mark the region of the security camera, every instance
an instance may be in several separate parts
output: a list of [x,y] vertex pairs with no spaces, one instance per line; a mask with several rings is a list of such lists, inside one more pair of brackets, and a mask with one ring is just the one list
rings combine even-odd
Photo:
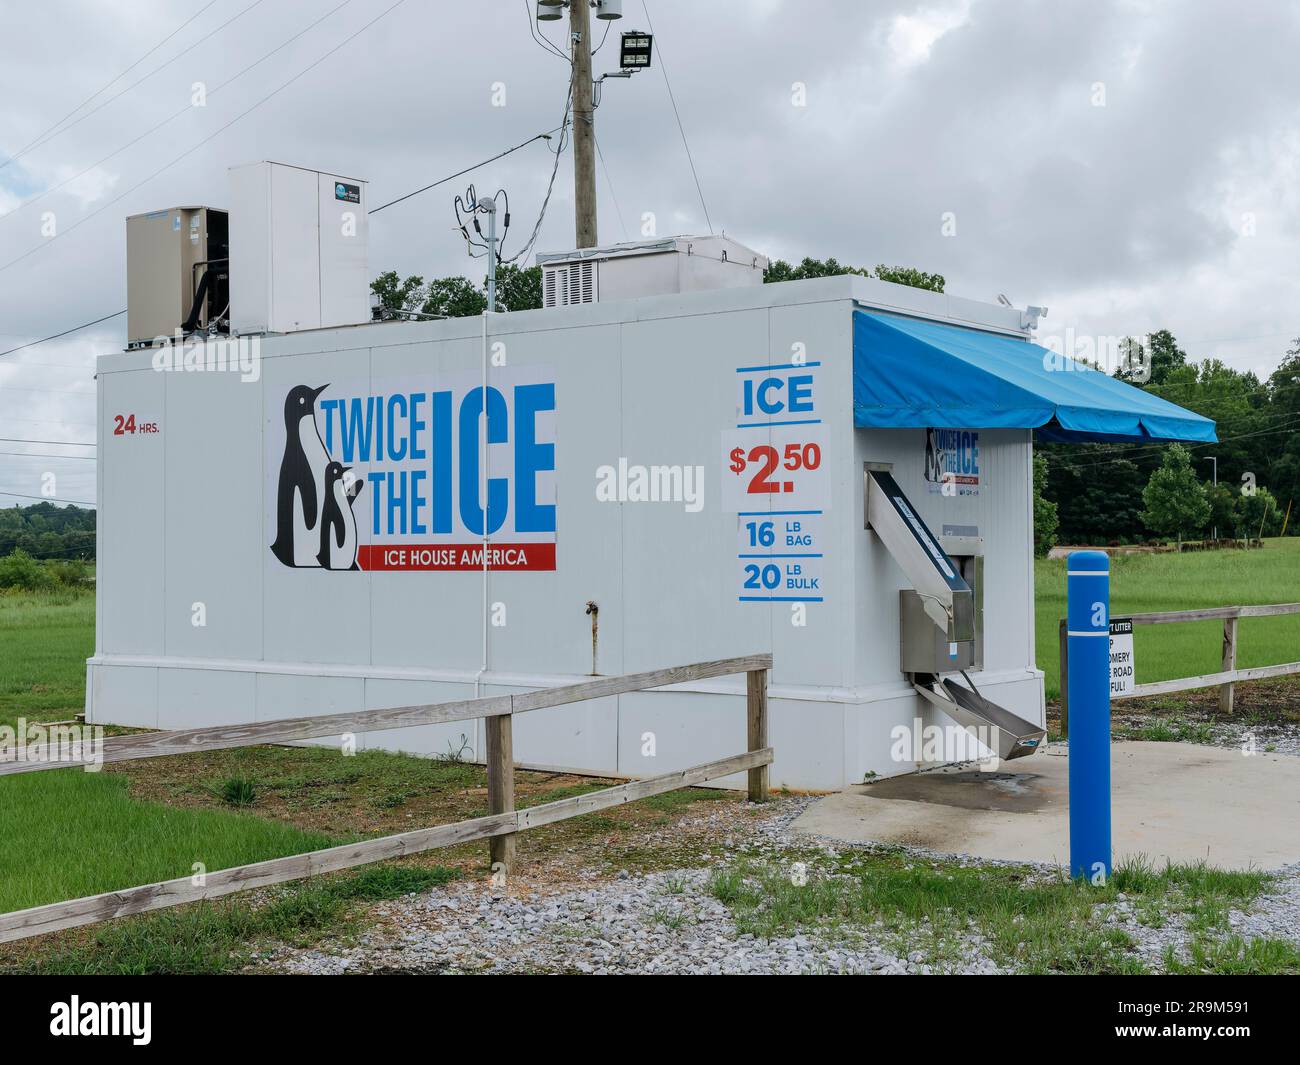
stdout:
[[1030,305],[1022,313],[1022,327],[1029,329],[1037,329],[1039,320],[1047,316],[1048,310],[1046,307],[1034,306]]

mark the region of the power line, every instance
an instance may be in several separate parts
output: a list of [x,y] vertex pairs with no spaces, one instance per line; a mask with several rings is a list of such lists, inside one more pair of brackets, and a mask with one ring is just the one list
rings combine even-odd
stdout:
[[127,313],[126,308],[89,322],[85,323],[46,337],[23,344],[0,353],[0,358],[18,351],[45,343],[62,337]]
[[518,253],[507,259],[498,259],[503,263],[514,263],[525,257],[534,246],[544,220],[557,176],[560,158],[568,143],[567,133],[570,123],[572,100],[572,80],[566,94],[565,108],[560,128],[560,140],[554,152],[554,162],[552,171],[538,217],[528,240]]
[[[1216,441],[1208,441],[1196,443],[1183,443],[1189,451],[1215,446],[1236,440],[1269,436],[1285,432],[1293,432],[1291,425],[1300,420],[1300,415],[1295,415],[1284,425],[1274,428],[1220,438]],[[1093,462],[1072,464],[1064,463],[1052,463],[1053,469],[1072,470],[1086,469],[1121,462],[1129,462],[1133,460],[1123,457],[1116,457]],[[1133,451],[1159,449],[1169,446],[1169,442],[1138,446],[1128,450]]]
[[[87,168],[25,200],[0,217],[8,217],[83,177],[178,118],[193,111],[194,106],[187,104]],[[211,97],[261,64],[354,1],[344,0],[340,4],[225,81],[207,91],[207,97]]]
[[[60,133],[65,132],[159,71],[187,53],[182,52],[100,105],[63,129],[58,128],[76,113],[132,70],[197,19],[215,4],[217,0],[210,0],[202,8],[160,41],[124,70],[80,103],[62,118],[0,164],[0,169],[4,169],[32,149],[41,145]],[[256,0],[241,15],[264,0]]]
[[598,141],[593,130],[593,139],[610,194],[620,225],[620,228],[624,241],[629,240],[621,211],[609,171]]
[[506,156],[538,140],[549,139],[556,130],[537,134],[518,144],[487,159],[481,161],[463,169],[370,210],[367,214],[372,215],[389,207],[404,201]]
[[0,272],[5,271],[111,207],[161,173],[192,154],[270,100],[349,44],[372,26],[403,4],[406,0],[396,0],[389,7],[244,111],[209,135],[185,150],[168,162],[94,211],[73,223],[66,229],[0,266]]
[[[1085,468],[1090,465],[1100,465],[1108,462],[1123,461],[1125,456],[1131,453],[1144,451],[1165,446],[1164,444],[1143,444],[1117,448],[1109,453],[1111,457],[1096,463],[1071,464],[1065,463],[1054,463],[1059,468]],[[1267,415],[1261,424],[1267,425],[1279,422],[1288,422],[1297,417],[1293,411],[1281,414]],[[1274,397],[1285,392],[1291,392],[1300,389],[1300,384],[1276,389],[1270,395]],[[1227,437],[1222,440],[1239,439],[1246,435],[1258,435],[1255,433]],[[1250,413],[1261,414],[1260,408],[1252,408]]]
[[88,427],[94,428],[97,423],[66,420],[60,417],[49,417],[41,419],[29,419],[6,417],[5,419],[6,423],[18,422],[19,423],[43,425],[52,424]]
[[0,437],[0,442],[45,445],[72,446],[97,447],[97,444],[93,442],[81,442],[54,440],[35,440],[28,438],[14,438]]
[[0,496],[4,496],[16,498],[36,500],[41,502],[58,503],[81,506],[92,507],[96,507],[95,503],[88,501],[77,500],[59,499],[54,498],[7,491],[0,489]]
[[60,369],[67,368],[85,371],[93,375],[96,369],[94,363],[64,363],[50,362],[43,360],[36,362],[19,360],[9,364],[12,368],[31,369]]
[[15,457],[69,460],[96,461],[97,456],[91,455],[68,455],[52,453],[40,453],[0,450],[0,455]]
[[[662,72],[674,114],[688,159],[691,171],[704,213],[706,222],[710,235],[714,232],[696,169],[670,83],[668,73],[663,60],[662,47],[657,47],[658,55],[658,65]],[[642,5],[651,34],[654,30],[645,0],[642,0]]]
[[[1109,452],[1110,457],[1093,462],[1071,463],[1055,462],[1051,464],[1056,468],[1065,469],[1081,469],[1133,460],[1127,457],[1135,453],[1161,449],[1168,446],[1169,442],[1128,446]],[[1264,435],[1279,431],[1283,431],[1293,422],[1300,419],[1300,415],[1288,414],[1273,416],[1269,421],[1280,424],[1276,428],[1223,437],[1216,441],[1187,444],[1188,448],[1209,447],[1239,439]]]
[[6,381],[0,384],[0,393],[16,392],[21,391],[42,394],[67,394],[81,396],[94,397],[96,393],[95,389],[83,390],[49,389],[28,388],[9,385]]

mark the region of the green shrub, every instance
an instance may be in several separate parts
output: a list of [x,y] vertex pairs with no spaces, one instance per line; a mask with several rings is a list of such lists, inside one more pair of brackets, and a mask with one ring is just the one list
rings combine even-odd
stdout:
[[85,561],[78,559],[71,560],[52,560],[45,563],[45,567],[51,576],[54,582],[62,586],[75,587],[86,584],[90,575],[89,567]]
[[215,790],[219,797],[229,805],[240,807],[250,806],[256,801],[257,793],[256,783],[250,778],[242,775],[234,775],[222,781]]
[[43,591],[53,589],[57,583],[56,579],[48,568],[19,548],[8,555],[0,558],[0,588],[33,591]]
[[344,917],[344,901],[325,884],[305,884],[298,886],[263,909],[258,915],[263,926],[273,934],[283,937],[330,928]]

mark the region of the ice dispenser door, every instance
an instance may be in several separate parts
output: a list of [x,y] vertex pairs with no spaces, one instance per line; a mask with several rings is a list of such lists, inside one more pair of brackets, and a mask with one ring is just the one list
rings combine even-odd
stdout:
[[865,480],[867,526],[875,531],[922,599],[926,614],[946,633],[955,625],[960,631],[971,625],[971,633],[957,638],[973,639],[972,591],[954,562],[944,551],[889,472],[867,468]]

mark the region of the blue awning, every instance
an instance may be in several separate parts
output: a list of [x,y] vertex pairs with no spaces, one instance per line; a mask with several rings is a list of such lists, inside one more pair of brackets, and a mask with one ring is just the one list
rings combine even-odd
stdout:
[[1038,430],[1039,438],[1050,441],[1217,441],[1214,422],[1140,389],[1023,340],[940,323],[855,310],[853,345],[854,424],[861,428],[957,427],[974,429],[1015,428]]

